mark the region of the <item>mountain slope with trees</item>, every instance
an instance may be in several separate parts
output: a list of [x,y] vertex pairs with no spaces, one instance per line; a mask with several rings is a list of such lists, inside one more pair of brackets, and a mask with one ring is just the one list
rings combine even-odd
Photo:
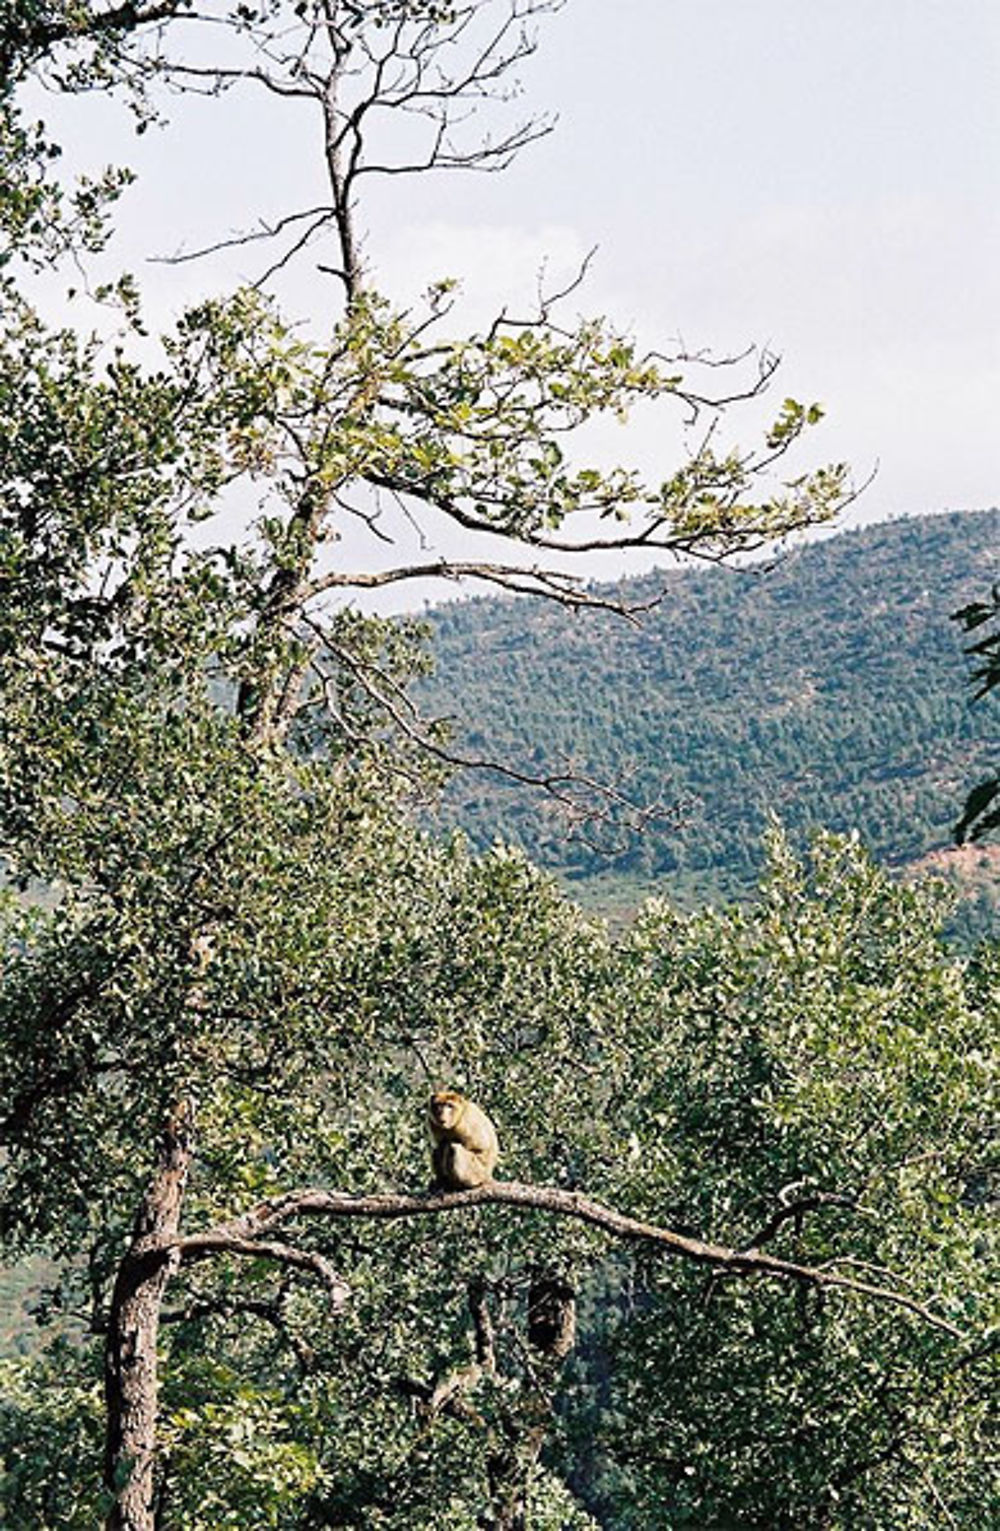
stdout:
[[[763,830],[774,814],[795,834],[820,826],[859,834],[882,860],[906,865],[948,845],[966,790],[991,764],[998,726],[994,708],[970,706],[962,635],[951,614],[995,580],[1000,562],[1000,510],[905,519],[844,533],[797,551],[771,566],[685,570],[666,575],[667,596],[635,625],[602,614],[582,614],[571,626],[524,602],[492,599],[453,604],[430,613],[436,673],[422,684],[424,706],[453,720],[456,747],[475,753],[489,740],[507,761],[535,772],[565,768],[619,787],[636,803],[660,803],[664,809],[637,836],[569,827],[546,799],[490,772],[467,773],[451,784],[444,816],[482,846],[499,837],[523,846],[533,858],[613,901],[617,889],[655,881],[685,900],[739,893],[751,887],[761,868]],[[665,577],[632,580],[615,592],[635,606],[654,596]]]

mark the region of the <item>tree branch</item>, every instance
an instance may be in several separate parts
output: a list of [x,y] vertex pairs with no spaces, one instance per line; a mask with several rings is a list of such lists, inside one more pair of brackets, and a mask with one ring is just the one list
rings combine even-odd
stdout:
[[851,1196],[833,1192],[816,1191],[795,1201],[783,1201],[781,1205],[744,1247],[748,1250],[756,1250],[773,1238],[787,1221],[794,1221],[799,1227],[806,1214],[828,1205],[857,1209],[857,1199]]
[[[19,59],[27,63],[51,53],[59,44],[129,33],[144,27],[169,20],[189,10],[190,0],[164,0],[145,6],[127,0],[102,12],[88,14],[83,7],[74,7],[72,13],[61,19],[39,19],[6,22],[0,32],[0,82],[8,77]],[[29,16],[36,7],[20,7]]]
[[364,1196],[307,1188],[262,1202],[242,1216],[203,1231],[162,1240],[164,1249],[177,1253],[181,1260],[201,1259],[216,1253],[265,1254],[283,1257],[285,1246],[259,1243],[263,1236],[291,1220],[303,1217],[392,1219],[442,1214],[494,1205],[571,1217],[616,1238],[647,1242],[681,1258],[733,1275],[790,1281],[817,1288],[836,1288],[905,1310],[957,1339],[967,1338],[962,1330],[914,1299],[893,1289],[858,1281],[832,1271],[781,1259],[756,1251],[738,1250],[698,1239],[631,1217],[575,1192],[510,1181],[490,1183],[472,1190],[421,1194],[384,1194]]
[[221,1253],[248,1258],[264,1258],[317,1275],[330,1292],[333,1305],[336,1309],[343,1307],[351,1293],[349,1287],[323,1256],[316,1252],[281,1242],[265,1241],[252,1237],[242,1237],[235,1230],[227,1231],[229,1224],[216,1229],[214,1239],[203,1246],[198,1245],[196,1236],[178,1241],[168,1247],[178,1251],[182,1263],[189,1263]]
[[207,245],[191,251],[179,251],[171,255],[149,257],[152,264],[178,265],[199,260],[224,250],[278,237],[294,224],[313,219],[305,236],[300,236],[291,253],[298,249],[331,215],[331,209],[324,204],[292,213],[282,217],[275,223],[271,224],[261,219],[259,227],[216,240]]
[[399,566],[383,571],[333,572],[318,577],[307,586],[303,594],[304,601],[334,589],[374,589],[395,583],[424,578],[435,578],[457,581],[468,579],[492,583],[515,593],[546,596],[575,610],[583,608],[605,610],[634,621],[637,614],[651,609],[662,602],[665,592],[661,592],[636,604],[629,604],[584,588],[581,576],[558,570],[483,562],[456,562],[441,559],[421,565]]
[[188,1324],[214,1318],[226,1321],[243,1317],[257,1318],[269,1325],[278,1336],[281,1342],[293,1352],[302,1374],[307,1374],[316,1362],[312,1348],[296,1333],[284,1317],[280,1299],[272,1301],[247,1297],[231,1298],[219,1297],[208,1299],[192,1299],[184,1307],[162,1312],[160,1320],[162,1325]]
[[[404,688],[383,668],[348,648],[308,617],[302,617],[302,625],[314,633],[325,650],[356,684],[362,693],[386,715],[399,734],[425,754],[455,769],[489,771],[509,781],[539,789],[547,795],[568,820],[571,834],[583,839],[580,826],[612,821],[615,814],[621,814],[620,827],[629,834],[640,832],[648,823],[668,817],[675,810],[658,799],[648,803],[635,802],[619,788],[575,770],[570,761],[562,771],[539,771],[518,767],[495,757],[471,756],[449,748],[434,732],[432,724],[422,717]],[[317,664],[313,666],[323,692],[324,706],[346,731],[347,723],[332,694],[331,679]]]

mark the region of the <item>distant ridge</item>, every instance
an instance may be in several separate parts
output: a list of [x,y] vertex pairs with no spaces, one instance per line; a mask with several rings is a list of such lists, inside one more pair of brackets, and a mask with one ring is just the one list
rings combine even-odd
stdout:
[[633,797],[679,804],[679,820],[656,824],[610,859],[566,835],[544,797],[479,772],[462,775],[450,788],[441,820],[460,825],[478,845],[502,837],[582,887],[658,883],[684,900],[742,894],[759,871],[761,834],[772,811],[796,834],[817,826],[856,831],[881,859],[907,865],[946,847],[966,789],[999,755],[1000,708],[989,700],[970,708],[961,634],[949,615],[1000,577],[1000,509],[897,520],[844,532],[792,552],[771,569],[693,569],[640,577],[621,586],[635,599],[665,583],[668,596],[637,628],[605,615],[577,615],[537,602],[482,598],[440,608],[429,615],[437,674],[423,686],[422,705],[430,712],[455,718],[456,744],[541,770],[572,759],[583,774],[627,784]]

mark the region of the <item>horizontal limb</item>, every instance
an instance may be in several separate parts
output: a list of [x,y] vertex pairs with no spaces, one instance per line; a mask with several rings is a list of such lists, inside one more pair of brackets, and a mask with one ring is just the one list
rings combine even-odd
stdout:
[[163,1248],[183,1261],[203,1258],[214,1253],[276,1254],[274,1244],[262,1247],[255,1242],[290,1220],[309,1217],[393,1219],[435,1215],[494,1205],[567,1216],[619,1238],[651,1243],[677,1256],[734,1275],[791,1281],[817,1288],[837,1288],[909,1311],[926,1323],[962,1340],[966,1337],[960,1329],[913,1298],[891,1288],[856,1280],[831,1270],[796,1263],[755,1250],[740,1250],[697,1239],[632,1217],[575,1192],[511,1181],[491,1182],[471,1190],[422,1194],[384,1194],[365,1196],[307,1188],[263,1201],[244,1215],[200,1232],[163,1239]]

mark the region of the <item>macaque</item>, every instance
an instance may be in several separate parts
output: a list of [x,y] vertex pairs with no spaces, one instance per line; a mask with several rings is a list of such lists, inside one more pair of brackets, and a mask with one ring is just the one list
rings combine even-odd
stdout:
[[480,1107],[455,1090],[439,1090],[431,1096],[428,1109],[428,1123],[433,1141],[432,1158],[436,1187],[447,1190],[469,1189],[486,1183],[492,1179],[499,1152],[497,1133],[491,1120]]

